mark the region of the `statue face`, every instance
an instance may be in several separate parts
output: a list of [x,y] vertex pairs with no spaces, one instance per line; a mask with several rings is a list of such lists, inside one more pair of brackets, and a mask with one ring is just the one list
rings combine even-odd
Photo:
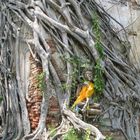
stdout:
[[93,72],[91,71],[86,71],[84,77],[85,75],[85,79],[88,80],[93,80]]

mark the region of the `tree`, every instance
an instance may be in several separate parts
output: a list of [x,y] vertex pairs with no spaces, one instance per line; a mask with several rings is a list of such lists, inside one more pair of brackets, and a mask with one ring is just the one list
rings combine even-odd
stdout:
[[[24,0],[20,1],[16,0],[3,0],[0,2],[1,34],[1,46],[0,50],[1,58],[0,69],[1,73],[0,92],[3,98],[2,105],[2,119],[4,128],[3,133],[3,139],[19,139],[23,138],[28,139],[35,139],[44,132],[46,137],[49,139],[53,139],[63,136],[71,127],[85,132],[90,128],[90,135],[95,137],[100,140],[105,138],[97,128],[90,124],[86,123],[77,117],[74,112],[71,111],[70,107],[73,101],[71,101],[71,97],[75,96],[75,92],[77,85],[77,80],[81,81],[82,72],[86,69],[94,70],[95,89],[99,97],[99,101],[103,106],[103,110],[109,113],[110,118],[113,129],[118,129],[122,131],[126,139],[139,140],[139,130],[138,126],[139,114],[139,78],[135,68],[129,61],[129,54],[130,46],[124,29],[125,40],[121,40],[120,38],[113,29],[110,24],[110,19],[114,19],[110,16],[93,0],[88,1],[76,0],[78,1],[70,0],[41,0],[43,1],[34,0],[28,1]],[[56,133],[53,137],[48,130],[47,133],[45,124],[48,110],[48,104],[50,95],[53,91],[57,95],[61,112],[61,123],[59,127],[55,129]],[[32,133],[31,129],[34,126],[30,126],[31,120],[29,120],[30,113],[28,107],[30,108],[31,103],[30,94],[36,91],[37,93],[37,101],[40,107],[40,115],[37,119],[39,122]],[[36,71],[31,76],[33,79],[29,80],[27,75],[28,73],[27,69],[22,70],[23,60],[26,61],[23,55],[26,51],[31,63],[34,63]],[[63,72],[55,62],[62,63],[64,66]],[[34,75],[38,75],[38,81],[34,82]],[[25,28],[31,36],[24,34]],[[59,56],[56,57],[52,54],[56,51]],[[24,44],[25,48],[20,46]],[[117,22],[121,27],[121,24],[116,21]]]

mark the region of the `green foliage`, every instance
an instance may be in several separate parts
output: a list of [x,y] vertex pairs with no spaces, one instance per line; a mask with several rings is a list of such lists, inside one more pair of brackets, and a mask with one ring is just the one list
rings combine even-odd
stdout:
[[99,54],[101,59],[103,59],[104,55],[104,50],[101,43],[101,35],[99,22],[97,13],[95,13],[93,17],[93,31],[95,34],[96,38],[95,42],[95,46]]
[[70,129],[64,136],[64,140],[81,140],[82,138],[75,129]]
[[96,95],[93,99],[94,103],[98,103],[99,102],[101,97],[99,96],[101,95]]
[[62,88],[61,86],[62,90],[66,90],[71,87],[73,86],[69,85],[65,84],[67,83],[62,83]]
[[[93,31],[95,34],[96,38],[95,42],[95,46],[98,52],[100,57],[96,63],[95,70],[95,74],[94,79],[95,89],[96,93],[102,93],[104,88],[104,84],[103,75],[104,72],[101,65],[101,61],[104,57],[104,52],[101,42],[101,38],[100,27],[97,13],[95,11],[93,18]],[[97,100],[99,99],[97,98],[96,98]]]
[[90,140],[90,130],[88,128],[87,131],[86,131],[84,140]]
[[[66,60],[64,61],[66,61],[72,64],[74,68],[75,66],[77,68],[79,66],[81,68],[88,68],[90,65],[90,60],[84,57],[81,57],[73,56],[69,58],[68,58],[65,56],[62,57]],[[77,71],[78,71],[79,70],[77,70]]]
[[55,128],[51,126],[48,126],[49,131],[51,131],[51,135],[49,136],[53,137],[56,133],[57,132]]
[[106,139],[104,140],[113,140],[113,137],[111,136],[106,136]]
[[76,130],[72,128],[64,135],[64,139],[62,140],[90,140],[90,135],[91,133],[89,129],[87,129],[85,133],[79,132]]
[[38,84],[38,88],[39,87],[41,91],[45,91],[44,90],[46,86],[45,79],[45,72],[43,72],[37,75]]
[[95,89],[96,93],[100,93],[103,92],[105,84],[104,86],[103,72],[103,70],[101,66],[100,62],[99,60],[96,64],[95,68],[95,72],[94,81]]
[[68,62],[73,66],[72,75],[71,73],[72,81],[72,85],[69,85],[69,86],[64,83],[62,87],[62,89],[66,89],[65,90],[70,87],[74,89],[76,87],[77,83],[77,78],[79,77],[78,81],[80,79],[81,81],[81,79],[83,80],[82,83],[84,80],[84,79],[82,75],[82,73],[84,69],[88,69],[91,65],[91,64],[90,60],[84,57],[81,57],[73,56],[69,58],[68,58],[65,56],[63,56],[63,59],[67,62]]

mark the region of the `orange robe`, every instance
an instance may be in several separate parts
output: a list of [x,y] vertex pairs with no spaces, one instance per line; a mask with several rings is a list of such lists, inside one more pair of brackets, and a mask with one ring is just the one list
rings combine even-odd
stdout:
[[91,82],[87,82],[86,85],[83,86],[80,92],[78,97],[74,103],[72,107],[73,108],[78,104],[83,101],[83,100],[91,97],[94,93],[94,84]]

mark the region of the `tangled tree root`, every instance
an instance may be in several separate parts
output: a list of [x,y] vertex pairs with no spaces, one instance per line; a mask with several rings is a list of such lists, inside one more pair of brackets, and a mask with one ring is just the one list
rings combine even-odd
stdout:
[[[69,131],[69,129],[73,127],[73,128],[79,130],[77,131],[82,131],[86,132],[87,130],[91,130],[90,131],[91,136],[95,136],[93,137],[97,139],[95,140],[103,140],[105,139],[105,135],[104,137],[103,134],[94,126],[90,124],[86,123],[77,117],[71,110],[65,109],[62,111],[63,117],[62,121],[60,125],[60,126],[48,134],[47,138],[50,140],[54,140],[55,138],[60,137]],[[52,138],[51,136],[52,132],[53,134],[55,130],[56,132],[56,133]]]

